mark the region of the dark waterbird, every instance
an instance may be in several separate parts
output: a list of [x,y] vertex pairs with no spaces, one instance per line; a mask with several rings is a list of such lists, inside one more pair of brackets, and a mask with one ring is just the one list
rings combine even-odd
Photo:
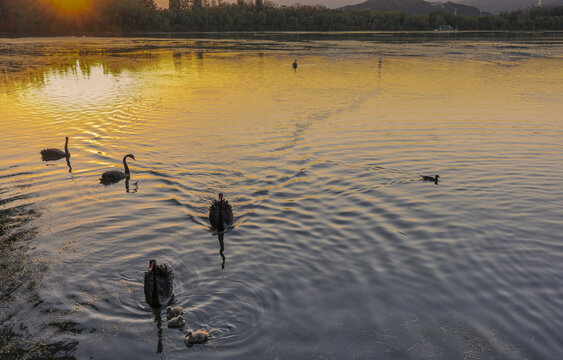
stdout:
[[102,184],[110,184],[115,183],[123,179],[130,179],[130,171],[126,160],[128,157],[136,160],[133,154],[129,154],[124,156],[123,161],[124,168],[124,172],[117,170],[111,170],[104,172],[101,176],[100,180]]
[[212,226],[219,231],[223,231],[233,223],[233,215],[231,205],[224,198],[222,193],[218,193],[218,199],[213,201],[210,207],[209,216],[209,220]]
[[431,181],[435,183],[436,184],[438,183],[439,175],[431,176],[421,175],[422,180],[425,181]]
[[70,155],[68,148],[68,143],[69,139],[67,136],[65,139],[65,151],[59,150],[61,149],[50,148],[41,150],[42,159],[43,161],[47,161],[58,160],[65,157],[68,159]]
[[145,274],[144,279],[144,289],[146,301],[153,307],[160,307],[167,304],[170,300],[173,294],[173,277],[174,277],[172,269],[166,264],[157,265],[156,260],[150,260],[148,270]]
[[293,65],[293,69],[296,71],[298,64],[297,66],[297,61],[295,58]]

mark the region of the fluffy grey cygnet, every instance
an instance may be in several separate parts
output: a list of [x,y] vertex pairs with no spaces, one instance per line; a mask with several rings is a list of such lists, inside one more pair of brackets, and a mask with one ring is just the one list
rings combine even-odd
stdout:
[[184,313],[184,309],[182,307],[178,306],[179,307],[174,307],[168,306],[166,309],[167,315],[166,313],[167,320],[169,320],[183,314]]
[[173,328],[182,327],[184,324],[185,326],[185,319],[180,315],[178,316],[173,318],[169,320],[168,321],[168,326],[169,328]]
[[193,343],[197,344],[200,343],[204,343],[208,340],[209,336],[209,333],[205,331],[200,329],[194,333],[191,329],[187,332],[186,339],[189,343]]

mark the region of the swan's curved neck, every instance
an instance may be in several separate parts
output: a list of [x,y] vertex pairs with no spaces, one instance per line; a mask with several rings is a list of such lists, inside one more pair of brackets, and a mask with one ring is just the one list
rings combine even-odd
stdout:
[[159,301],[158,291],[157,272],[157,266],[155,263],[153,270],[153,281],[152,300],[153,306],[159,306],[161,305]]
[[125,172],[126,174],[130,174],[130,171],[128,166],[127,163],[126,158],[127,160],[127,156],[126,155],[123,159],[124,169],[125,167]]
[[65,143],[65,154],[68,158],[69,153],[68,146],[68,138],[66,138]]

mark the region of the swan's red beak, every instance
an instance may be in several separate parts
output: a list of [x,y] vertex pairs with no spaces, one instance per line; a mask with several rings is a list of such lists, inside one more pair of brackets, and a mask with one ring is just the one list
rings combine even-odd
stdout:
[[151,272],[154,266],[152,262],[151,263],[150,261],[148,270],[150,273],[150,270]]

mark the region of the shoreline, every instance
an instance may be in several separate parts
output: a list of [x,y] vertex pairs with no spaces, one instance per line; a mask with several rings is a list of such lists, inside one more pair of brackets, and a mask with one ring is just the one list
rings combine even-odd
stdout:
[[390,30],[381,30],[373,31],[360,30],[356,31],[203,31],[199,32],[195,31],[185,32],[114,32],[92,33],[53,34],[43,35],[38,33],[21,35],[13,34],[4,32],[0,32],[0,39],[46,38],[152,38],[182,38],[202,36],[203,37],[211,37],[215,36],[220,37],[232,36],[236,38],[257,38],[265,36],[274,36],[278,35],[285,36],[316,36],[371,35],[433,35],[438,36],[451,35],[463,37],[470,35],[550,35],[563,37],[563,30],[454,30],[450,31],[428,30],[406,30],[402,31]]

